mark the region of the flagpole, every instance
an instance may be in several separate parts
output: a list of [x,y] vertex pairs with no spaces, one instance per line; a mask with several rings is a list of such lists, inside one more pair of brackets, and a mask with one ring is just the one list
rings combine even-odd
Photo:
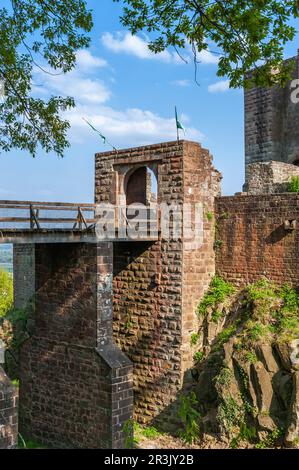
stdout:
[[177,123],[177,109],[175,105],[175,119],[176,125],[177,139],[178,144],[179,142],[179,129]]

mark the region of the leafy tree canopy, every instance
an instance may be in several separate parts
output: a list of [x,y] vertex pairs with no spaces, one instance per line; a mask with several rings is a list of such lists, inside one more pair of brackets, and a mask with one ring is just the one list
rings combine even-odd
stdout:
[[87,10],[86,2],[82,0],[6,0],[7,7],[0,7],[0,79],[5,88],[5,98],[0,101],[0,151],[8,151],[14,148],[24,149],[35,155],[39,144],[48,152],[53,151],[62,156],[65,149],[68,145],[66,135],[70,124],[61,118],[61,112],[74,106],[74,100],[70,97],[53,96],[46,100],[34,98],[31,93],[33,72],[35,67],[46,67],[45,73],[53,73],[57,74],[69,72],[75,65],[77,50],[88,46],[89,42],[88,32],[92,29],[92,19],[91,12]]
[[229,76],[231,87],[249,86],[254,83],[261,86],[284,85],[289,78],[295,61],[283,62],[283,48],[286,43],[294,39],[297,30],[290,23],[290,19],[299,17],[299,0],[293,0],[186,0],[113,0],[124,4],[122,22],[134,34],[140,31],[151,33],[152,40],[148,46],[155,54],[170,46],[179,49],[189,45],[193,48],[194,59],[196,64],[198,53],[203,50],[208,50],[213,44],[219,56],[218,77]]

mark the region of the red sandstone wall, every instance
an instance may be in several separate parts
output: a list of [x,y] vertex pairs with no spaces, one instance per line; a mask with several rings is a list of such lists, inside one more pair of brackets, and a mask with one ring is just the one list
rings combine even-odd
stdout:
[[[215,270],[213,244],[213,221],[209,222],[205,221],[204,245],[187,251],[183,238],[175,241],[162,239],[154,243],[129,242],[125,243],[114,243],[114,337],[116,342],[134,363],[134,404],[135,416],[142,422],[148,422],[158,415],[173,401],[182,385],[185,371],[191,365],[193,353],[190,344],[191,335],[196,329],[197,322],[196,307]],[[121,200],[116,189],[122,175],[131,170],[134,164],[156,165],[158,184],[158,202],[181,205],[185,202],[203,202],[204,211],[213,211],[213,197],[218,190],[219,176],[212,167],[210,154],[197,143],[179,141],[138,148],[100,154],[96,156],[96,188],[95,197],[97,202],[113,202]],[[166,421],[169,417],[164,413],[161,419]]]
[[111,286],[101,283],[98,291],[99,276],[106,275],[106,267],[111,270],[109,244],[56,244],[56,245],[37,245],[35,257],[36,300],[34,334],[22,347],[21,362],[20,413],[20,425],[22,434],[38,442],[59,448],[63,447],[116,448],[123,446],[122,426],[132,415],[133,394],[130,362],[125,357],[112,343],[112,334],[106,342],[106,322],[111,322],[106,310],[108,305],[111,314]]
[[[114,252],[114,337],[117,344],[134,363],[134,412],[139,421],[145,422],[154,416],[169,403],[169,398],[174,397],[180,384],[181,356],[180,350],[181,344],[181,252],[176,245],[171,254],[164,252],[161,257],[161,246],[160,242],[152,244],[130,243],[115,243]],[[161,282],[157,281],[157,274],[161,272]]]
[[[217,229],[216,237],[218,247],[216,261],[216,269],[218,274],[234,282],[242,284],[254,281],[264,276],[278,283],[288,282],[294,285],[298,285],[299,273],[298,261],[299,243],[299,194],[284,193],[280,194],[252,196],[224,197],[216,199]],[[285,231],[283,222],[288,219],[297,219],[297,228],[292,232]]]
[[192,333],[196,332],[198,329],[197,307],[200,300],[209,286],[211,279],[215,272],[214,229],[215,216],[214,215],[214,198],[220,194],[220,185],[221,175],[212,167],[212,157],[208,150],[201,148],[200,145],[190,142],[186,142],[184,148],[185,153],[183,174],[184,202],[194,204],[201,201],[202,207],[202,225],[194,227],[197,233],[202,232],[202,244],[184,242],[183,246],[182,291],[182,347],[184,368],[183,372],[194,364],[193,358],[194,352],[197,350],[196,345],[192,347],[190,342]]

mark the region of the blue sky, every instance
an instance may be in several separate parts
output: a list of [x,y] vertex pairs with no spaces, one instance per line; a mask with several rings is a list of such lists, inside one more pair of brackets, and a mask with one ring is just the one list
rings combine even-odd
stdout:
[[[72,126],[69,136],[71,146],[62,159],[53,154],[44,154],[41,150],[35,160],[25,152],[15,151],[0,155],[0,199],[83,202],[92,202],[94,187],[94,153],[109,150],[84,122],[82,116],[88,119],[118,148],[135,146],[176,139],[174,119],[174,104],[178,107],[179,116],[187,129],[186,139],[198,141],[213,154],[215,166],[223,173],[222,194],[229,195],[241,190],[244,177],[243,95],[242,90],[228,90],[226,81],[216,77],[217,66],[215,57],[207,53],[202,56],[198,71],[199,87],[194,81],[194,70],[191,59],[188,65],[179,60],[172,50],[156,57],[147,50],[145,36],[133,37],[120,25],[121,6],[109,0],[89,0],[88,4],[94,11],[94,25],[90,49],[79,52],[77,69],[68,75],[54,78],[37,72],[34,79],[34,94],[46,97],[52,93],[75,96],[77,108],[68,114]],[[299,44],[298,39],[286,49],[285,57],[295,55]]]

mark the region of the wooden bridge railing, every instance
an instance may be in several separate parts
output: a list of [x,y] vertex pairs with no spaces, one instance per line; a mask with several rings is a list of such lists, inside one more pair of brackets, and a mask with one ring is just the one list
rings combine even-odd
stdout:
[[[7,232],[24,232],[52,231],[85,231],[93,229],[101,219],[101,210],[98,214],[95,204],[52,203],[25,201],[0,201],[0,233]],[[116,206],[112,207],[112,220],[114,216],[114,222],[116,231],[126,228],[130,230],[135,227],[136,221],[145,226],[144,237],[151,233],[151,227],[156,227],[157,231],[160,224],[160,214],[155,206],[147,208],[141,212],[143,218],[138,220],[133,219],[138,216],[140,206],[131,205],[128,213],[128,208]]]
[[52,203],[25,201],[0,201],[0,230],[10,231],[39,230],[60,230],[85,230],[95,225],[95,205],[91,204]]

